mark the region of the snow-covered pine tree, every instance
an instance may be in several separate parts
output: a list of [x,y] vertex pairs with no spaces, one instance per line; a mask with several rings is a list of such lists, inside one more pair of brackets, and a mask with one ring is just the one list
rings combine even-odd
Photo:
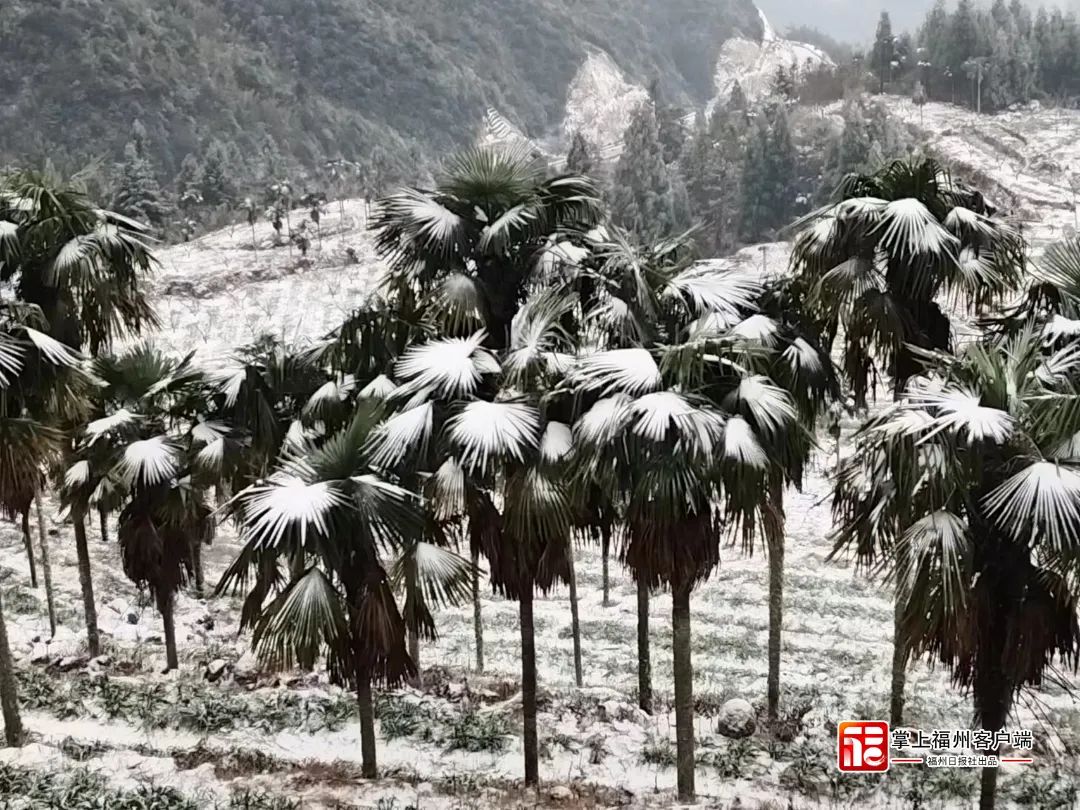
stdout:
[[635,114],[624,136],[624,149],[616,167],[611,200],[614,218],[616,222],[644,239],[653,239],[674,233],[678,228],[676,200],[669,169],[665,162],[653,105],[649,102],[642,104]]
[[567,158],[566,171],[573,174],[591,176],[595,170],[597,161],[593,148],[583,134],[579,131],[574,131],[569,152]]
[[125,147],[123,161],[120,165],[116,191],[112,204],[115,211],[159,229],[165,225],[172,207],[156,176],[150,156],[147,132],[139,120],[133,122],[131,138]]

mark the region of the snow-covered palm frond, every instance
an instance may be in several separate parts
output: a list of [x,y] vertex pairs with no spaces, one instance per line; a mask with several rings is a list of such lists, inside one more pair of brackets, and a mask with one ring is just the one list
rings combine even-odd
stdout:
[[508,209],[492,222],[486,225],[482,230],[478,246],[481,251],[498,253],[504,250],[515,232],[520,232],[536,219],[537,215],[535,210],[531,206],[522,203]]
[[67,346],[49,335],[28,327],[24,327],[24,332],[29,340],[41,354],[43,358],[53,365],[71,368],[77,367],[82,359],[79,355]]
[[1000,277],[1000,273],[996,267],[991,256],[982,254],[970,247],[964,247],[960,252],[955,264],[958,280],[966,289],[976,289],[995,285]]
[[133,442],[126,447],[118,464],[118,473],[128,486],[151,487],[159,485],[175,477],[179,470],[180,459],[177,447],[167,436],[157,436],[147,439]]
[[829,213],[820,217],[803,232],[801,236],[802,241],[800,246],[803,251],[813,254],[831,249],[836,234],[837,220],[835,213]]
[[1080,431],[1069,436],[1054,447],[1051,454],[1053,458],[1064,461],[1072,460],[1076,461],[1080,461]]
[[539,412],[530,405],[518,402],[496,402],[479,401],[470,403],[449,420],[447,425],[449,438],[459,449],[458,457],[466,468],[474,468],[486,473],[503,460],[524,461],[526,454],[537,447],[539,442],[540,422]]
[[1073,467],[1052,461],[1037,461],[1007,479],[985,497],[983,503],[988,515],[1003,530],[1020,542],[1045,543],[1055,551],[1075,550],[1080,541],[1080,473]]
[[220,372],[217,376],[216,381],[219,392],[225,394],[225,405],[230,408],[235,407],[247,377],[247,369],[241,368]]
[[462,516],[466,510],[466,475],[464,470],[453,457],[445,460],[430,478],[426,490],[429,501],[433,507],[436,519],[440,521],[447,521]]
[[820,353],[809,343],[801,337],[796,337],[781,355],[781,359],[787,364],[796,378],[804,376],[814,376],[819,375],[825,371],[825,366]]
[[924,436],[924,440],[943,431],[966,437],[968,444],[984,441],[1002,445],[1014,431],[1015,421],[1007,411],[982,405],[980,396],[972,390],[960,388],[947,388],[937,392],[928,390],[910,393],[907,400],[917,406],[928,409],[934,414],[931,430]]
[[449,255],[455,247],[462,225],[462,220],[458,215],[427,194],[415,189],[404,189],[381,203],[387,217],[391,217],[401,223],[404,233],[424,249],[443,255]]
[[847,259],[824,273],[814,286],[811,298],[835,306],[837,302],[850,305],[872,290],[882,291],[886,289],[885,277],[875,261],[861,256],[855,256]]
[[994,239],[998,236],[999,228],[997,224],[988,217],[961,206],[957,206],[952,209],[946,217],[944,224],[951,233],[958,237],[974,234],[984,241],[989,241]]
[[74,489],[84,485],[89,482],[91,471],[90,463],[86,460],[80,460],[71,465],[64,473],[64,486],[68,489]]
[[358,395],[361,399],[379,401],[385,401],[391,397],[397,388],[396,383],[384,374],[380,374],[363,387],[360,391]]
[[283,451],[294,456],[302,453],[311,447],[309,439],[309,433],[302,422],[299,420],[293,420],[290,424],[283,440]]
[[690,303],[695,315],[718,313],[729,319],[734,319],[742,312],[753,308],[762,290],[762,280],[742,268],[718,267],[714,263],[704,262],[692,266],[673,277],[668,283],[669,289]]
[[888,253],[898,255],[928,254],[938,256],[955,254],[960,242],[942,226],[922,202],[913,198],[890,201],[886,206],[881,221],[876,228],[881,231],[880,240],[881,247]]
[[379,547],[393,553],[410,541],[418,539],[422,531],[423,521],[420,497],[411,491],[371,473],[365,473],[349,477],[352,488],[351,498],[353,509],[359,521],[358,528]]
[[313,416],[324,417],[339,407],[348,397],[355,387],[355,381],[349,376],[341,381],[332,380],[325,383],[314,392],[305,404],[302,411],[303,415],[309,417]]
[[22,371],[25,357],[25,346],[6,333],[0,333],[0,387],[6,388],[11,385],[12,380]]
[[868,428],[868,432],[879,433],[888,438],[895,438],[904,437],[911,438],[924,436],[931,430],[934,423],[934,417],[925,410],[907,403],[904,407],[896,408]]
[[735,416],[728,419],[724,426],[723,447],[723,457],[728,460],[760,470],[764,470],[768,465],[769,461],[766,453],[755,436],[750,424],[743,417]]
[[881,219],[889,204],[887,200],[874,197],[854,197],[842,201],[836,204],[833,209],[833,215],[842,221],[855,223],[864,222],[875,222]]
[[97,244],[92,235],[80,235],[69,240],[61,247],[44,276],[46,283],[55,285],[75,271],[80,269],[97,258]]
[[602,395],[620,392],[632,395],[638,395],[656,391],[662,384],[660,369],[648,349],[632,348],[599,352],[583,357],[571,374],[572,381],[585,391],[600,391]]
[[447,329],[452,332],[459,332],[465,329],[483,327],[485,320],[485,299],[479,283],[476,279],[461,273],[455,273],[444,279],[435,292],[438,315]]
[[469,338],[447,338],[433,341],[409,349],[396,364],[395,372],[404,382],[403,389],[410,391],[432,389],[441,397],[450,399],[468,396],[474,393],[484,374],[498,373],[500,369],[498,362],[492,354],[482,347],[485,336],[485,332],[479,332]]
[[194,424],[191,429],[191,436],[194,443],[204,445],[216,441],[229,433],[229,427],[223,423],[212,421],[202,421]]
[[288,532],[297,531],[302,545],[312,531],[317,531],[325,536],[328,532],[330,515],[333,510],[350,507],[350,500],[340,489],[327,482],[309,482],[289,473],[275,473],[267,483],[254,485],[241,495],[243,502],[242,516],[245,533],[258,549],[276,549]]
[[611,397],[599,400],[584,414],[576,422],[574,428],[576,434],[582,442],[595,447],[609,444],[625,430],[630,423],[634,415],[632,406],[633,400],[625,394],[617,394]]
[[566,458],[571,452],[573,445],[573,435],[569,426],[561,422],[551,421],[546,426],[540,442],[540,455],[545,462],[556,463]]
[[531,370],[538,367],[547,369],[546,357],[558,349],[567,347],[570,343],[570,338],[562,324],[563,319],[575,307],[574,299],[559,290],[548,290],[527,300],[514,318],[511,328],[510,351],[504,364],[512,385],[521,384]]
[[755,375],[746,378],[731,392],[725,405],[729,410],[738,411],[751,417],[759,429],[775,436],[783,433],[797,422],[796,408],[788,392],[776,385],[765,376]]
[[1043,328],[1042,336],[1048,342],[1056,342],[1063,339],[1073,339],[1080,335],[1080,320],[1076,320],[1065,317],[1059,314],[1054,314]]
[[[471,577],[473,569],[470,561],[447,549],[425,542],[418,542],[405,554],[411,554],[418,584],[425,602],[430,607],[453,607],[469,601],[471,594]],[[396,583],[402,579],[402,570],[396,568],[391,577]]]
[[971,552],[971,541],[966,522],[951,512],[940,510],[929,514],[914,522],[899,539],[896,553],[898,582],[906,595],[920,594],[931,588],[940,587],[945,605],[954,609],[964,604],[969,581],[968,571]]
[[208,442],[196,453],[195,460],[196,466],[203,470],[212,471],[220,470],[224,462],[226,446],[226,439],[222,436]]
[[430,402],[426,402],[398,413],[383,421],[372,433],[369,444],[372,464],[377,468],[395,467],[413,452],[422,452],[427,447],[432,437],[434,417],[434,405]]
[[348,634],[348,622],[342,607],[342,596],[319,568],[313,567],[288,586],[285,591],[267,605],[255,629],[253,636],[253,648],[260,661],[269,668],[283,670],[299,665],[311,669],[327,649],[336,649]]
[[728,334],[732,328],[743,321],[742,315],[737,315],[733,318],[723,314],[714,312],[692,321],[687,328],[687,337],[689,341],[705,340],[713,338],[718,338]]
[[775,346],[778,334],[779,326],[774,320],[763,314],[755,314],[735,324],[730,330],[729,334],[747,341],[759,343],[765,346]]
[[131,426],[137,423],[142,417],[122,407],[121,409],[105,417],[92,421],[86,425],[85,432],[91,444],[112,431]]
[[636,418],[633,427],[634,434],[650,441],[657,442],[663,441],[672,427],[680,420],[684,420],[694,412],[694,407],[683,395],[670,391],[662,391],[646,395],[633,401],[631,411]]

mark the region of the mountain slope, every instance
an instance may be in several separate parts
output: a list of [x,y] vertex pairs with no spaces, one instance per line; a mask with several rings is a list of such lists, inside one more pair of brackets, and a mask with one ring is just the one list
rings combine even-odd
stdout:
[[445,150],[470,140],[487,106],[494,106],[533,135],[556,127],[562,116],[568,86],[589,52],[601,47],[636,81],[643,84],[658,76],[673,94],[702,102],[710,96],[712,71],[722,43],[735,34],[759,38],[762,26],[751,0],[170,0],[10,0],[0,8],[0,76],[6,95],[0,106],[0,161],[31,160],[48,154],[73,167],[96,155],[118,157],[135,117],[143,121],[163,171],[171,177],[186,154],[199,151],[211,137],[221,139],[241,173],[258,176],[278,146],[287,160],[310,167],[336,154],[402,166],[415,163],[415,155]]

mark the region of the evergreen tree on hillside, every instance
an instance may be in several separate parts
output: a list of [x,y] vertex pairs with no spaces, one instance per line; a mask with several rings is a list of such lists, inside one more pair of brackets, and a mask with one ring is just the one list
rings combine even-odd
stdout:
[[795,193],[792,187],[797,159],[786,110],[778,104],[767,111],[758,114],[754,128],[749,137],[745,153],[742,172],[743,184],[742,192],[743,232],[744,239],[749,242],[760,242],[772,237],[777,229],[789,223],[795,206]]
[[739,141],[727,141],[722,137],[714,137],[714,127],[719,131],[724,125],[717,120],[727,118],[723,110],[717,110],[711,121],[699,123],[684,159],[684,172],[690,209],[698,229],[695,235],[701,255],[722,255],[730,250],[738,239],[738,207],[740,202],[738,166],[729,153],[729,145],[733,146],[732,153],[739,148]]
[[657,121],[658,137],[663,149],[663,159],[666,164],[671,165],[680,158],[686,144],[686,134],[682,121],[682,111],[669,103],[658,79],[652,82],[650,89],[650,96]]
[[884,93],[886,84],[891,74],[892,69],[891,64],[895,57],[895,41],[888,12],[883,11],[878,24],[873,47],[870,55],[871,69],[879,79],[879,92]]
[[948,63],[957,71],[969,60],[978,54],[978,45],[979,39],[977,27],[976,13],[970,0],[960,0],[952,17],[949,27]]
[[823,197],[831,197],[837,189],[844,177],[850,173],[867,171],[870,167],[871,147],[871,140],[869,124],[860,104],[855,100],[848,100],[842,110],[843,129],[831,149],[821,191]]
[[663,158],[663,148],[659,138],[658,123],[651,103],[645,103],[639,108],[625,134],[623,151],[616,168],[611,200],[613,217],[616,223],[646,239],[652,240],[674,233],[679,227],[676,214],[676,200],[668,167]]
[[206,205],[213,207],[234,204],[236,197],[236,191],[228,171],[229,161],[224,145],[216,139],[210,145],[207,151],[199,182],[199,190]]
[[132,136],[125,148],[116,192],[112,205],[117,212],[159,229],[163,227],[168,218],[171,206],[157,179],[151,161],[147,133],[140,121],[136,120],[132,128]]
[[594,151],[588,141],[580,131],[576,131],[573,136],[567,159],[566,170],[569,173],[582,176],[591,176],[596,165],[597,161]]

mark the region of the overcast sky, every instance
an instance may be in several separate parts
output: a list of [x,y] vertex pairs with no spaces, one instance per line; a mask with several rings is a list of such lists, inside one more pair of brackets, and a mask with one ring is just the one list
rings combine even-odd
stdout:
[[[810,25],[842,41],[861,46],[872,41],[878,18],[882,10],[888,10],[895,31],[915,30],[935,0],[756,0],[758,7],[762,9],[777,30],[782,32],[791,24]],[[1031,7],[1058,5],[1074,9],[1080,6],[1080,0],[1049,0],[1045,2],[1028,0]],[[947,0],[951,9],[955,4],[955,0]],[[988,6],[992,0],[984,0]]]

